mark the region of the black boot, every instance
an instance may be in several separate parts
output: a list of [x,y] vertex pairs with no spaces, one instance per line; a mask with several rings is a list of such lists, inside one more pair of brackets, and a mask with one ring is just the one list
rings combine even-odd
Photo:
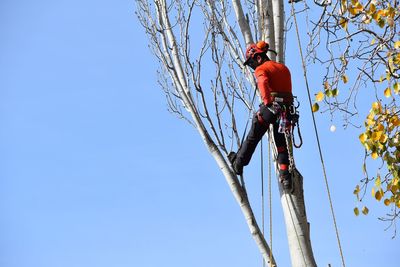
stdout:
[[283,189],[287,191],[292,191],[293,187],[292,182],[292,177],[288,170],[280,170],[279,173],[279,180],[282,185]]
[[233,169],[237,175],[242,175],[243,173],[243,166],[241,165],[236,161],[237,155],[235,152],[230,152],[228,155],[228,160],[231,162]]

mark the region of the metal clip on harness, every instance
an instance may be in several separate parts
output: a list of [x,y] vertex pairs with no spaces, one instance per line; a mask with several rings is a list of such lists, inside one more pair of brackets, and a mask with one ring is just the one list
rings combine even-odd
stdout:
[[[299,148],[302,146],[303,142],[300,130],[299,123],[299,113],[297,109],[299,108],[300,104],[300,102],[298,101],[296,96],[294,96],[294,102],[298,102],[297,103],[296,105],[292,104],[289,108],[290,116],[291,114],[292,128],[292,142],[294,147]],[[294,129],[297,125],[297,130],[299,138],[300,143],[298,144],[296,144],[294,134]]]

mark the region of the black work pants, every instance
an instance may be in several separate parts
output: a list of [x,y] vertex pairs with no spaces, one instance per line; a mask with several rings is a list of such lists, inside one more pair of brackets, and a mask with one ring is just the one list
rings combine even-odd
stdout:
[[274,130],[273,134],[277,149],[278,153],[277,160],[278,164],[289,164],[287,146],[284,133],[278,133],[279,125],[277,115],[272,112],[267,106],[261,105],[259,112],[253,117],[252,122],[251,128],[245,140],[237,153],[236,163],[242,166],[248,165],[255,150],[257,145],[264,135],[269,128],[270,124],[274,124]]

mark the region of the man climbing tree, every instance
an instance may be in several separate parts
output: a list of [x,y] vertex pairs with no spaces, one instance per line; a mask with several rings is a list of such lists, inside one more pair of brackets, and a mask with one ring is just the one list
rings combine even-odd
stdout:
[[246,51],[246,60],[244,64],[255,70],[255,74],[259,91],[262,99],[259,110],[254,116],[252,120],[251,128],[245,140],[239,149],[237,153],[231,152],[229,158],[237,175],[242,175],[243,167],[248,165],[258,143],[269,128],[270,124],[273,124],[273,135],[278,153],[277,160],[279,168],[279,179],[285,190],[290,190],[292,186],[291,175],[288,169],[289,162],[287,144],[285,139],[286,123],[288,123],[285,111],[289,109],[293,102],[291,79],[290,71],[284,64],[273,61],[268,57],[267,52],[270,51],[268,43],[261,41],[256,44],[250,44]]
[[[199,1],[137,0],[137,12],[139,20],[149,38],[152,51],[160,63],[159,82],[166,95],[169,110],[195,127],[211,155],[215,160],[242,212],[250,231],[266,264],[273,266],[277,266],[272,250],[272,237],[269,246],[259,225],[250,204],[250,200],[227,156],[234,145],[240,146],[240,137],[236,114],[253,109],[254,102],[250,99],[251,89],[257,85],[253,75],[247,68],[243,68],[243,64],[249,65],[255,72],[264,107],[260,109],[260,117],[264,119],[266,125],[258,135],[262,136],[268,128],[267,124],[273,124],[279,116],[275,112],[271,103],[278,100],[282,92],[290,95],[284,99],[290,107],[291,100],[291,83],[290,74],[286,67],[276,62],[284,63],[284,14],[283,1],[256,1],[255,3],[238,1]],[[279,192],[287,231],[288,245],[293,267],[316,267],[310,237],[310,227],[305,210],[302,175],[294,168],[291,194],[280,185]],[[278,161],[278,151],[272,149],[273,158],[277,163],[286,164],[288,151],[280,151],[281,155]],[[242,55],[243,45],[257,47],[251,54]],[[266,54],[269,50],[268,42],[278,53],[277,61],[271,53],[269,58]],[[253,44],[258,38],[267,42],[258,46]],[[239,159],[247,149],[243,148],[238,154]],[[286,147],[283,142],[271,148]],[[248,150],[248,161],[254,151]],[[202,16],[204,21],[201,25],[197,19]],[[289,164],[288,171],[295,165]],[[254,13],[254,17],[245,15]],[[280,103],[283,108],[287,105]]]

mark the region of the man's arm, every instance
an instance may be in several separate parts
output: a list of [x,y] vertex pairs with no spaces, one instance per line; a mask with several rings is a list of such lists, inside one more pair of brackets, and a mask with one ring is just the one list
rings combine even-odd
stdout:
[[256,69],[255,74],[257,81],[258,89],[259,89],[262,100],[265,105],[269,104],[270,102],[270,95],[271,89],[270,91],[269,81],[267,73],[264,70],[260,69],[262,70],[257,70]]

